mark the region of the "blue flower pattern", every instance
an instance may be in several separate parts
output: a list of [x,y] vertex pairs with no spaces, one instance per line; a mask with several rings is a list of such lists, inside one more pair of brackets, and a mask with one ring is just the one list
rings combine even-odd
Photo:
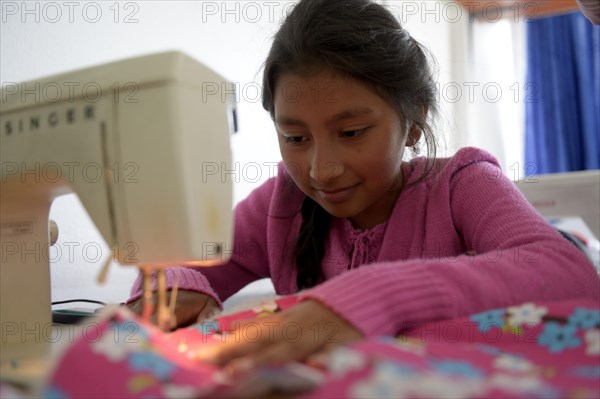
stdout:
[[600,311],[596,310],[590,310],[578,307],[573,310],[575,311],[568,317],[568,324],[576,327],[577,328],[588,329],[593,328],[598,325],[600,325]]
[[538,345],[547,346],[552,353],[558,353],[567,348],[575,348],[581,345],[581,340],[576,336],[577,328],[571,324],[567,324],[562,326],[556,322],[547,322],[543,331],[538,338]]
[[495,326],[501,328],[504,323],[504,317],[505,312],[504,308],[499,310],[494,310],[481,313],[473,315],[470,318],[471,321],[478,323],[478,327],[479,331],[483,333],[487,332],[490,327]]
[[161,380],[167,380],[176,369],[175,365],[163,358],[159,354],[152,352],[137,352],[139,353],[134,353],[129,357],[128,362],[131,369],[135,371],[144,371],[148,370],[156,377]]

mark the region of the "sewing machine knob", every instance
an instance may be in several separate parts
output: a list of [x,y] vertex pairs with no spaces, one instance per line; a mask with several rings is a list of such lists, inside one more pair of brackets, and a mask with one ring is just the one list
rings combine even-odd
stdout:
[[48,222],[49,227],[50,245],[54,245],[57,241],[58,237],[58,228],[57,223],[53,220],[49,220],[49,224]]

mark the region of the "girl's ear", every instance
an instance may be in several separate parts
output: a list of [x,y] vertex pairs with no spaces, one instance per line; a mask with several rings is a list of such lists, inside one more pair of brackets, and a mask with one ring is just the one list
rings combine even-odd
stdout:
[[[406,141],[406,146],[411,147],[418,143],[423,135],[423,131],[414,121],[410,126],[408,133],[408,137]],[[422,109],[423,113],[423,121],[427,120],[427,112],[429,111],[429,107],[425,104]]]
[[423,134],[421,129],[414,123],[413,123],[410,128],[406,144],[407,147],[411,147],[418,143],[420,140]]
[[[423,134],[422,128],[419,128],[417,124],[413,122],[410,127],[409,130],[406,145],[407,147],[411,147],[417,144],[420,140]],[[425,121],[427,117],[428,110],[428,106],[423,106],[422,110],[423,112],[423,121]]]

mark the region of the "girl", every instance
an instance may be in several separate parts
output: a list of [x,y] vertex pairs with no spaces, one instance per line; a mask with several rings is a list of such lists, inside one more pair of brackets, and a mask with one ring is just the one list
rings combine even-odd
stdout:
[[[436,112],[435,83],[423,49],[385,8],[368,0],[301,0],[291,12],[276,35],[264,68],[263,105],[274,121],[283,161],[276,177],[266,182],[236,207],[233,256],[225,266],[201,269],[173,268],[166,273],[169,284],[177,279],[180,289],[176,311],[178,323],[184,325],[203,319],[235,292],[258,278],[271,277],[278,295],[299,294],[302,302],[288,310],[260,320],[261,334],[251,340],[231,339],[205,357],[235,370],[258,364],[300,360],[334,345],[373,335],[394,335],[417,324],[456,317],[533,300],[558,300],[578,297],[599,298],[598,277],[589,261],[538,214],[504,175],[495,159],[484,151],[467,147],[448,159],[436,159],[430,122]],[[426,143],[427,156],[402,162],[406,147],[418,154],[420,142]],[[133,287],[132,308],[139,308],[139,282]],[[287,340],[286,327],[293,324],[299,339]]]

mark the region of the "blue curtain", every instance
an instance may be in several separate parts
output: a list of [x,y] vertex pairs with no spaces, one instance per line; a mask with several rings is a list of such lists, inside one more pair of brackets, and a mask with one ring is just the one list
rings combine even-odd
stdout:
[[600,26],[593,26],[580,12],[569,14],[527,21],[527,84],[525,92],[526,111],[525,158],[527,165],[532,172],[540,174],[592,169],[600,169]]

